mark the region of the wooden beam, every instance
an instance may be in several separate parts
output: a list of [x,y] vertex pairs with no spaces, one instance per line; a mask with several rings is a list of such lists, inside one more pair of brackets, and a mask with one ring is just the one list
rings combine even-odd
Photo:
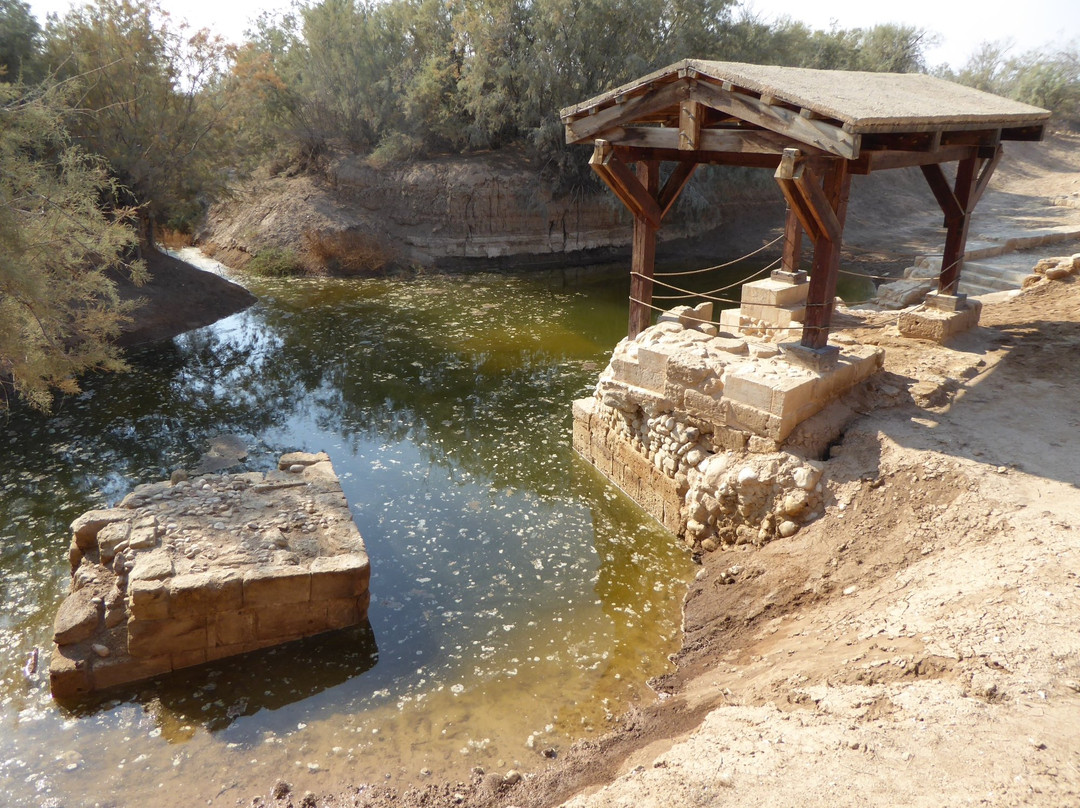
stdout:
[[[639,215],[635,215],[632,244],[631,302],[627,336],[632,339],[651,324],[652,312],[651,308],[655,262],[656,233],[658,225]],[[650,198],[655,198],[659,190],[659,161],[652,160],[637,162],[635,181]]]
[[802,161],[800,153],[797,149],[787,149],[774,176],[791,208],[795,212],[806,231],[816,240],[822,237],[835,241],[840,237],[842,229],[829,202],[824,193],[812,169]]
[[597,140],[589,164],[594,170],[637,219],[639,217],[646,220],[655,228],[659,228],[662,218],[661,211],[654,194],[649,194],[626,164],[620,159],[609,142],[604,140]]
[[835,298],[843,230],[850,191],[851,176],[848,161],[836,160],[825,172],[823,194],[839,226],[840,234],[836,239],[821,238],[816,240],[801,343],[805,348],[824,349],[827,345]]
[[921,165],[921,170],[945,216],[945,226],[964,215],[964,211],[954,194],[939,164]]
[[660,209],[661,219],[665,217],[679,197],[697,167],[697,163],[690,161],[678,163],[659,192],[657,201]]
[[[699,151],[747,153],[781,154],[785,148],[802,146],[788,138],[766,130],[744,130],[725,128],[721,129],[701,129],[698,135]],[[613,127],[602,133],[603,139],[618,145],[666,149],[680,149],[683,138],[681,130],[666,127],[648,126]],[[803,149],[804,153],[822,155],[826,153],[808,147]]]
[[960,277],[973,204],[979,158],[974,156],[961,160],[958,166],[953,193],[963,212],[961,216],[948,222],[938,290],[940,294],[955,295]]
[[982,130],[949,131],[941,133],[941,145],[963,145],[996,146],[1001,143],[1001,128]]
[[859,156],[861,135],[846,132],[841,128],[820,120],[804,118],[799,113],[781,106],[767,104],[759,99],[700,80],[690,91],[689,99],[699,101],[707,106],[834,155],[851,160]]
[[996,149],[993,156],[989,158],[980,170],[979,175],[972,193],[972,198],[970,204],[970,209],[973,210],[980,200],[988,185],[993,173],[1003,157],[1003,147],[999,144]]
[[684,80],[657,88],[629,99],[623,104],[605,108],[590,116],[565,124],[567,143],[577,143],[594,139],[604,130],[623,123],[632,123],[638,118],[657,113],[670,107],[678,107],[681,102],[687,98],[689,91],[688,81]]
[[700,146],[700,134],[702,127],[702,119],[704,109],[700,103],[695,101],[683,101],[680,106],[679,137],[678,148],[685,150],[697,150]]
[[[743,153],[704,151],[693,152],[693,160],[697,163],[775,169],[781,161],[780,153]],[[687,159],[687,153],[674,148],[670,149],[637,146],[612,143],[615,152],[625,163],[632,163],[641,160],[656,160],[670,162],[681,162]]]
[[789,206],[786,214],[784,240],[784,246],[782,260],[782,270],[791,273],[797,272],[801,261],[802,239],[802,229],[798,217]]
[[927,165],[958,161],[976,154],[978,147],[970,146],[948,146],[932,151],[886,151],[864,152],[850,167],[850,174],[868,174],[874,171]]
[[798,219],[803,228],[815,242],[822,237],[816,218],[809,208],[806,200],[796,184],[796,179],[801,179],[805,166],[801,160],[799,151],[795,149],[787,149],[784,154],[774,176],[788,204],[789,209]]

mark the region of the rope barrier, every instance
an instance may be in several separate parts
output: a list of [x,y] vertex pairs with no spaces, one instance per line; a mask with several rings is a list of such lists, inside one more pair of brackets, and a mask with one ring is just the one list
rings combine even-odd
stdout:
[[637,271],[632,271],[631,275],[650,281],[657,285],[683,293],[677,296],[667,295],[653,295],[654,299],[674,299],[702,298],[716,302],[739,304],[740,301],[727,298],[716,297],[716,294],[734,288],[770,271],[782,262],[782,258],[778,258],[757,272],[743,279],[707,292],[693,292],[656,279],[655,275],[651,278]]
[[678,272],[671,272],[655,273],[656,276],[671,277],[700,274],[726,268],[746,260],[774,245],[783,239],[783,234],[772,241],[749,253],[740,258],[718,265],[695,270],[690,270]]

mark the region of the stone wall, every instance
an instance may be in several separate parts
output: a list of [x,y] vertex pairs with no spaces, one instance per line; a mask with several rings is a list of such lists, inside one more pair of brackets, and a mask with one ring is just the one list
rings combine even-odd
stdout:
[[[881,368],[883,353],[878,348],[848,344],[815,366],[806,363],[796,347],[768,340],[790,335],[786,328],[772,328],[756,320],[735,333],[724,333],[712,320],[711,303],[692,308],[680,307],[660,316],[659,323],[618,344],[593,396],[574,402],[574,448],[691,548],[708,551],[735,544],[760,543],[793,534],[822,513],[821,465],[784,448],[789,438],[803,448],[806,440],[797,428]],[[798,299],[763,305],[799,307]]]
[[328,457],[324,454],[294,453],[282,456],[279,470],[266,473],[222,474],[138,486],[118,507],[87,512],[72,523],[73,537],[69,553],[72,571],[71,592],[56,614],[50,677],[54,696],[69,698],[360,623],[367,618],[370,570],[368,556]]

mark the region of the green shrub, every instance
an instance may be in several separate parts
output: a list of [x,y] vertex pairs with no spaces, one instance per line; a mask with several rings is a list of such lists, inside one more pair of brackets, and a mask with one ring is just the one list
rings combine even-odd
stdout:
[[269,277],[283,277],[304,274],[305,269],[297,254],[292,249],[281,247],[269,247],[258,250],[244,269],[258,275]]

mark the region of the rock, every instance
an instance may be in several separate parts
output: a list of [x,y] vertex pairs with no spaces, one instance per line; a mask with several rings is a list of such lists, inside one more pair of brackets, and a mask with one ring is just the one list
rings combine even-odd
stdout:
[[171,577],[173,573],[173,563],[169,555],[160,549],[149,553],[141,555],[137,558],[135,565],[130,574],[131,580],[159,580]]
[[71,529],[79,546],[84,552],[95,547],[97,534],[105,526],[114,522],[129,520],[133,517],[128,509],[113,508],[88,511],[77,518],[71,523]]
[[719,545],[715,539],[711,538],[708,538],[701,541],[702,549],[708,552],[712,552],[718,549]]
[[1059,280],[1068,277],[1071,273],[1071,267],[1055,266],[1045,270],[1044,275],[1048,280]]
[[516,784],[521,781],[522,777],[521,773],[512,769],[507,771],[502,780],[503,784],[507,786],[511,786]]
[[1022,279],[1021,284],[1021,289],[1028,289],[1043,282],[1044,278],[1042,274],[1029,274]]
[[791,520],[785,520],[780,522],[777,528],[777,533],[783,538],[789,538],[795,535],[799,529],[799,525]]
[[737,481],[740,486],[750,483],[757,482],[759,478],[757,470],[750,466],[745,466],[738,472]]
[[810,507],[811,503],[809,495],[805,490],[800,488],[789,492],[783,497],[781,508],[783,512],[790,517],[795,518],[801,517]]
[[71,594],[61,605],[54,620],[54,629],[53,640],[58,645],[66,645],[76,643],[91,637],[97,630],[101,615],[100,607],[84,594],[86,590],[79,590]]
[[96,643],[91,645],[91,649],[98,657],[105,658],[110,656],[111,652],[109,648],[102,644]]
[[291,470],[291,467],[295,465],[306,466],[329,460],[329,455],[324,452],[313,453],[303,452],[291,452],[282,455],[278,463],[279,470]]
[[813,490],[817,484],[822,474],[821,470],[812,466],[800,466],[792,472],[793,479],[796,486],[805,491]]
[[686,463],[690,466],[696,467],[704,458],[705,454],[699,449],[694,448],[687,452],[685,456]]

